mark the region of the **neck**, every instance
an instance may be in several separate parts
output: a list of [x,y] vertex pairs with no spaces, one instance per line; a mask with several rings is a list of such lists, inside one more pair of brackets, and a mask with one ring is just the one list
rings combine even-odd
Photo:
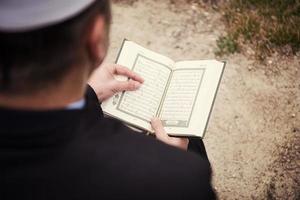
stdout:
[[65,108],[67,106],[71,103],[79,100],[83,98],[85,92],[87,79],[88,77],[88,73],[84,71],[84,67],[73,67],[71,72],[63,78],[63,80],[58,83],[54,83],[54,85],[30,95],[24,95],[20,96],[14,95],[4,95],[0,94],[0,107],[6,107],[16,109],[44,110]]

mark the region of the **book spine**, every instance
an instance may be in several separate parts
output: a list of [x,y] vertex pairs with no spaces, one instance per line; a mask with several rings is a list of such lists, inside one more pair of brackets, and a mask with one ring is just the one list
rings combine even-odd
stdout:
[[170,82],[172,78],[173,74],[173,70],[171,70],[171,72],[168,78],[168,79],[163,95],[159,106],[156,114],[156,117],[159,117],[161,113],[161,111],[166,95],[167,92],[170,84]]
[[128,41],[130,40],[127,40],[125,37],[122,42],[122,44],[116,58],[115,63],[117,64],[122,51],[124,45],[126,41]]

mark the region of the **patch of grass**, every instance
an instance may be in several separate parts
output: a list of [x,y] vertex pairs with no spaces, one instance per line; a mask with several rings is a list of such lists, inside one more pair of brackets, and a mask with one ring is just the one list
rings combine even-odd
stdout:
[[242,46],[249,45],[255,50],[257,58],[262,59],[276,51],[280,53],[285,52],[286,47],[291,49],[290,53],[294,54],[300,50],[300,0],[230,0],[220,5],[220,9],[223,13],[224,19],[227,26],[227,36],[221,36],[217,42],[217,45],[221,54],[232,53],[232,48],[225,48],[218,43],[224,43],[224,37],[233,41],[229,42],[237,44],[236,50],[243,49]]
[[220,37],[217,41],[217,50],[215,52],[216,55],[220,56],[225,54],[238,52],[238,45],[236,41],[234,40],[232,36],[223,36],[225,37]]

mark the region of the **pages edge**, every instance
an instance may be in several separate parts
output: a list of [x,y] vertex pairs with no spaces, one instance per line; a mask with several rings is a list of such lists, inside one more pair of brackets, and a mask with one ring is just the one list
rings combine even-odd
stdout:
[[227,62],[228,61],[222,60],[224,61],[220,61],[218,62],[223,62],[223,65],[221,74],[219,78],[218,84],[214,95],[213,102],[212,102],[208,117],[207,118],[205,127],[203,131],[202,136],[201,138],[203,139],[205,137],[208,126],[209,120],[210,120],[213,109],[217,95],[224,73]]

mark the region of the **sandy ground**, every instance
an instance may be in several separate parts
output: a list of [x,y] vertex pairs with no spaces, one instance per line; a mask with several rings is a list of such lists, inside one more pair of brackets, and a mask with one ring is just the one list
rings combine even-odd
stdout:
[[[236,54],[224,57],[228,62],[216,101],[204,142],[213,168],[213,184],[220,199],[300,199],[300,54],[288,58],[281,58],[275,55],[267,61],[266,65],[259,64],[251,58],[252,52],[250,48],[243,54]],[[110,62],[114,61],[123,38],[127,38],[155,51],[159,52],[176,60],[199,59],[215,59],[214,51],[217,37],[225,33],[223,24],[219,13],[211,9],[192,4],[183,4],[182,0],[173,2],[166,0],[158,1],[137,1],[129,0],[125,1],[115,0],[113,4],[113,21],[111,39],[111,47],[108,58]]]

